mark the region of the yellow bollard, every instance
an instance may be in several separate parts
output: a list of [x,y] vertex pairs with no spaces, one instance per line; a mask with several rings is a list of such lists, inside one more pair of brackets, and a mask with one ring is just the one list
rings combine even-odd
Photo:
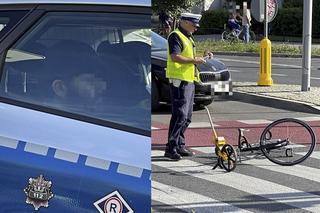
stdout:
[[260,86],[271,86],[273,83],[273,81],[271,77],[271,41],[267,38],[265,38],[261,40],[260,47],[260,74],[258,82],[259,87]]

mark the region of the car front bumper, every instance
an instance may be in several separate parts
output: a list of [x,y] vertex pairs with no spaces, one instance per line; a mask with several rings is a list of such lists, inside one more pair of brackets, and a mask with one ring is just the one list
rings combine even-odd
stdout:
[[213,100],[213,96],[212,92],[211,85],[197,84],[195,84],[195,91],[194,102],[197,104],[202,104],[206,105],[210,104]]

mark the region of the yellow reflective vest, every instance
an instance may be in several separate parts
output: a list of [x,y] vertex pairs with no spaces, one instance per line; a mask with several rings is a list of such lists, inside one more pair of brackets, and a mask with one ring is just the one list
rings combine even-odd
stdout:
[[[168,49],[168,57],[167,64],[166,77],[170,79],[177,79],[189,82],[199,81],[198,71],[196,69],[194,64],[183,64],[175,62],[172,61],[169,51],[169,47]],[[194,51],[193,47],[194,43],[193,39],[191,37],[189,38],[185,36],[182,32],[177,29],[171,33],[176,33],[179,37],[181,40],[183,44],[183,49],[180,55],[190,58],[194,58]]]

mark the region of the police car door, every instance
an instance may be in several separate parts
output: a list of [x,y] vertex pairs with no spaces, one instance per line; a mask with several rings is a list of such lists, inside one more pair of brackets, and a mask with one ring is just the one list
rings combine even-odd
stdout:
[[[150,212],[151,207],[150,152],[150,98],[143,72],[138,69],[142,63],[136,53],[144,51],[144,55],[150,55],[150,48],[131,49],[132,57],[128,54],[124,60],[116,51],[103,51],[102,44],[109,44],[121,48],[122,31],[148,29],[150,24],[150,7],[133,7],[105,5],[79,5],[42,4],[25,6],[7,5],[0,10],[0,40],[1,61],[0,103],[0,212],[32,212],[39,209],[44,212]],[[143,60],[144,67],[150,68],[150,62]]]

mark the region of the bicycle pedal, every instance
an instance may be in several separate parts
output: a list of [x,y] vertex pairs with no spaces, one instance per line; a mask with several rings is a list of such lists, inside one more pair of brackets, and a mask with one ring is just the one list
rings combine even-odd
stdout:
[[293,157],[293,152],[292,148],[287,148],[285,151],[286,157]]

